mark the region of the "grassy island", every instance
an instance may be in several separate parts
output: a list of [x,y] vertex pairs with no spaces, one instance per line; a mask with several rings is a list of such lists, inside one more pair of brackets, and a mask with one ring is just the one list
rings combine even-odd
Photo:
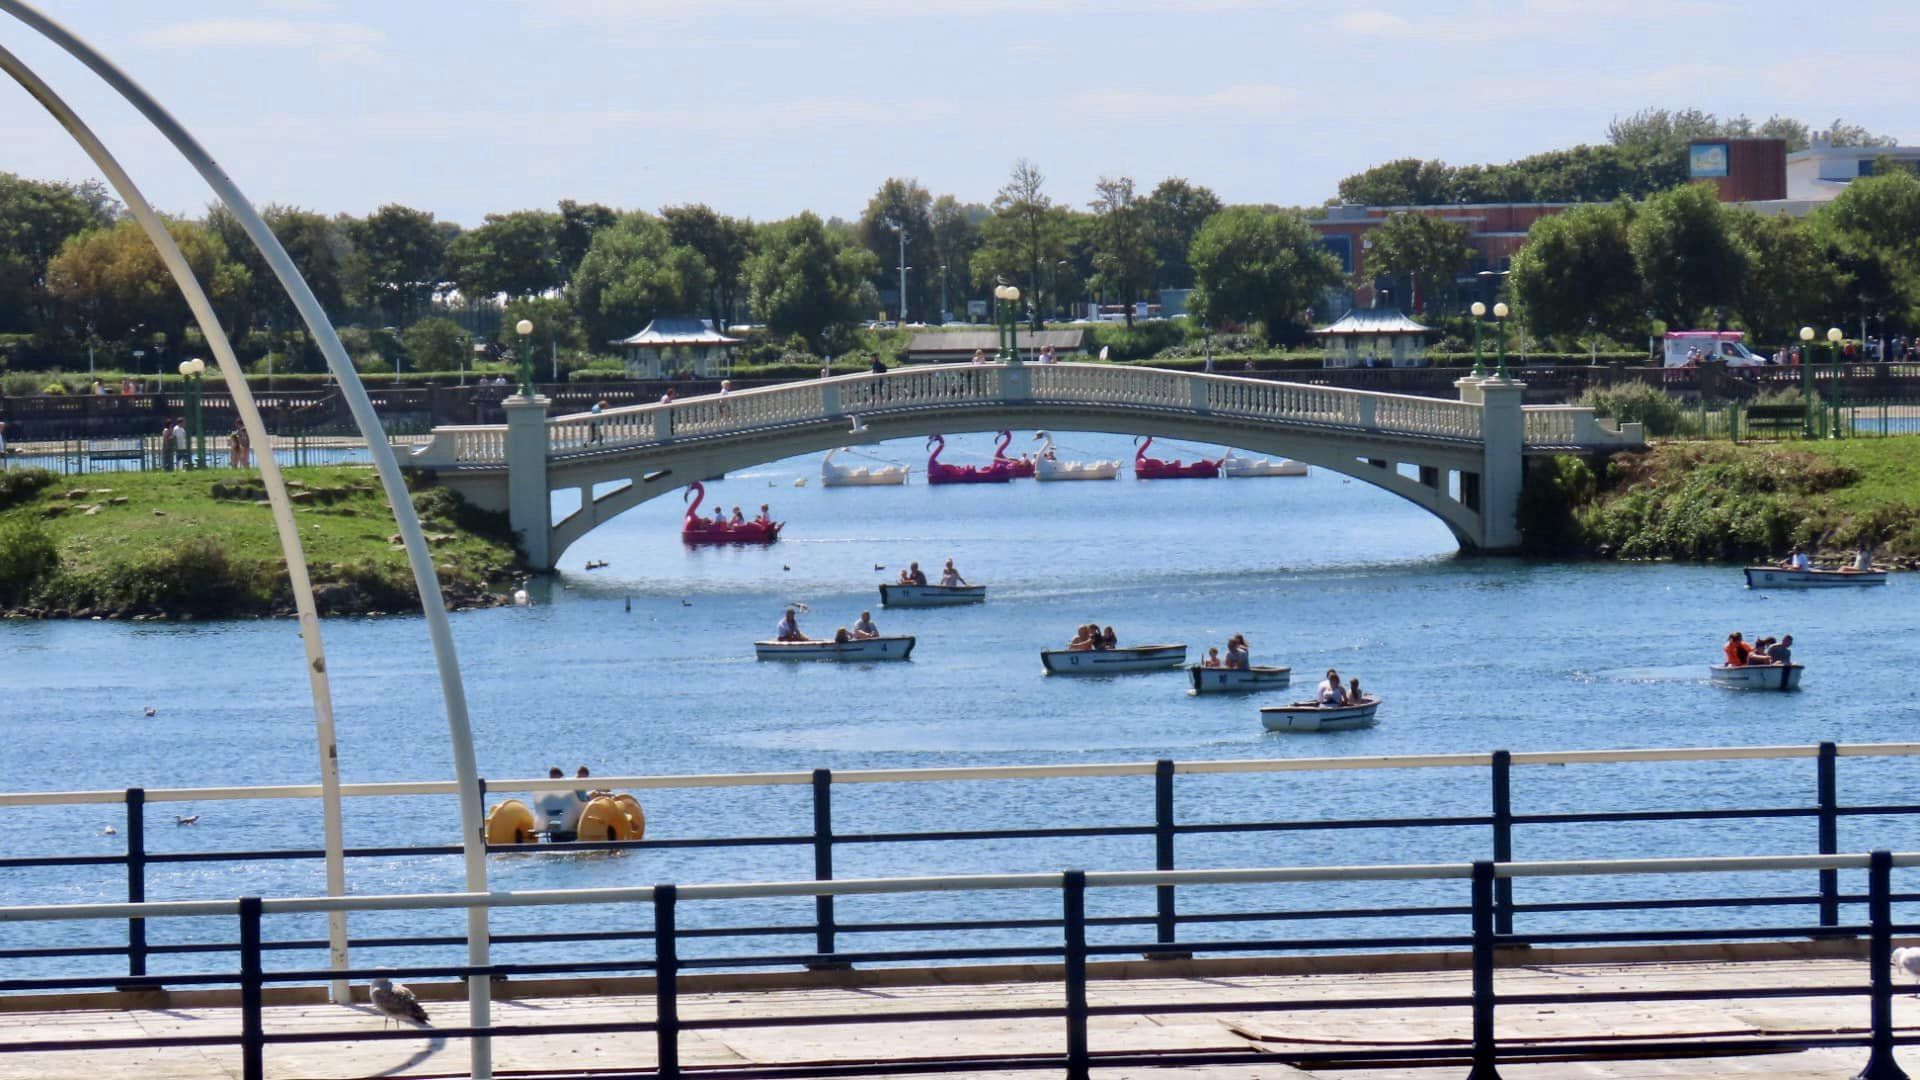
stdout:
[[1873,544],[1881,561],[1910,566],[1920,560],[1920,436],[1751,444],[1676,442],[1659,445],[1642,454],[1620,455],[1600,466],[1572,456],[1532,461],[1520,511],[1526,547],[1534,554],[1697,561],[1738,561],[1779,555],[1796,543],[1832,557],[1847,555],[1860,543]]
[[[292,614],[291,587],[263,487],[255,474],[224,470],[104,473],[65,478],[42,470],[0,471],[0,611],[11,617],[210,618]],[[418,597],[384,492],[369,468],[333,467],[285,471],[322,614],[417,611]],[[425,528],[448,602],[456,608],[500,603],[520,564],[504,515],[478,511],[444,488],[427,487],[412,496]]]

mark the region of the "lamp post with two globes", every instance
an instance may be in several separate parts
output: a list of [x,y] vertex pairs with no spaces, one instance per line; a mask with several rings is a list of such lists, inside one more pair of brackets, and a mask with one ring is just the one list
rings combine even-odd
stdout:
[[206,450],[202,406],[203,380],[206,364],[202,359],[191,358],[180,363],[178,369],[186,384],[188,408],[192,423],[194,443],[193,467],[202,470],[206,469]]
[[1001,345],[998,358],[1003,362],[1015,365],[1020,363],[1017,341],[1017,321],[1019,317],[1019,302],[1021,294],[1017,286],[1002,282],[995,287],[994,294],[996,301],[996,320],[999,324]]
[[[1509,379],[1506,357],[1506,339],[1505,322],[1511,311],[1505,302],[1496,302],[1490,310],[1498,328],[1496,376],[1503,380]],[[1474,318],[1475,342],[1475,362],[1473,374],[1476,378],[1486,376],[1481,343],[1482,319],[1490,312],[1486,304],[1476,301],[1469,309]]]

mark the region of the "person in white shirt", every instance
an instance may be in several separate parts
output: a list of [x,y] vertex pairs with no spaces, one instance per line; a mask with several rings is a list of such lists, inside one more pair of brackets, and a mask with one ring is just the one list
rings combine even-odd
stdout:
[[1324,706],[1341,706],[1346,704],[1346,692],[1339,674],[1336,669],[1328,669],[1326,676],[1317,689],[1317,701]]
[[941,587],[951,587],[966,586],[966,582],[957,571],[952,560],[948,559],[945,563],[940,583]]
[[[536,809],[553,839],[571,840],[577,832],[579,821],[586,802],[577,791],[566,790],[544,792],[537,801]],[[565,775],[559,767],[551,767],[548,774],[550,779],[562,779]]]

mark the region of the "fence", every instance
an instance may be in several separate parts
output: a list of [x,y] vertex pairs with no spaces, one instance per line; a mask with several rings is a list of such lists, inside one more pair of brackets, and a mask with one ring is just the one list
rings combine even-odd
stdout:
[[[649,1032],[654,1036],[655,1066],[616,1074],[681,1077],[680,1036],[691,1030],[1056,1017],[1062,1021],[1062,1052],[1040,1056],[999,1053],[890,1062],[808,1063],[808,1075],[891,1074],[997,1068],[1045,1069],[1084,1079],[1093,1067],[1274,1063],[1273,1057],[1253,1050],[1172,1055],[1096,1053],[1088,1031],[1093,1016],[1176,1014],[1204,1009],[1256,1013],[1302,1009],[1467,1008],[1470,1036],[1458,1045],[1332,1047],[1286,1055],[1289,1065],[1429,1066],[1470,1062],[1473,1077],[1493,1077],[1500,1062],[1517,1057],[1495,1035],[1499,1004],[1572,1006],[1629,1001],[1665,1004],[1686,1001],[1866,996],[1869,1016],[1867,1031],[1623,1040],[1607,1031],[1552,1044],[1554,1059],[1693,1057],[1816,1048],[1863,1047],[1870,1053],[1861,1078],[1899,1077],[1893,1028],[1892,937],[1917,928],[1894,922],[1893,903],[1892,869],[1920,865],[1920,854],[1866,854],[1737,858],[1307,867],[1191,871],[1089,872],[755,884],[708,884],[516,893],[265,899],[0,908],[0,922],[118,919],[237,919],[237,970],[174,981],[239,987],[241,1029],[232,1035],[37,1040],[0,1044],[0,1054],[238,1046],[244,1078],[263,1078],[270,1045],[387,1039],[497,1038]],[[612,963],[652,975],[653,1017],[612,1022],[446,1027],[424,1030],[267,1032],[263,991],[270,984],[321,980],[336,973],[267,969],[264,924],[269,916],[319,912],[643,904],[651,907],[650,955]],[[1033,890],[1058,892],[1060,917],[1039,924],[1059,936],[1056,943],[1019,950],[1025,958],[1057,961],[1062,998],[1059,1008],[988,1008],[853,1012],[723,1018],[681,1015],[678,980],[686,970],[791,963],[796,957],[741,955],[702,961],[681,956],[680,905],[783,897],[951,893],[982,894],[978,908],[990,911],[994,894]],[[1166,955],[1176,948],[1162,941],[1101,941],[1089,933],[1088,890],[1148,888],[1163,893],[1226,884],[1270,886],[1359,881],[1466,882],[1466,895],[1446,912],[1466,919],[1465,933],[1411,937],[1382,935],[1316,945],[1351,950],[1424,947],[1468,950],[1472,959],[1469,995],[1410,997],[1397,994],[1291,1002],[1258,995],[1232,1002],[1093,1004],[1088,995],[1089,962],[1101,956]],[[1502,888],[1521,878],[1817,872],[1824,875],[1861,867],[1867,873],[1867,919],[1853,925],[1767,925],[1689,934],[1684,931],[1518,935],[1500,926]],[[1838,933],[1868,936],[1870,985],[1620,990],[1503,996],[1498,992],[1496,950],[1517,946],[1686,940],[1756,940]],[[350,977],[492,977],[546,973],[548,966],[494,964],[355,971]],[[1006,959],[1007,950],[960,947],[847,955],[848,962]],[[67,991],[113,985],[111,979],[0,979],[0,991]],[[1296,941],[1254,937],[1189,949],[1247,953],[1293,951]],[[702,1074],[778,1075],[778,1064],[697,1070]],[[565,964],[565,970],[603,971],[610,962]],[[962,935],[974,927],[962,924],[941,929]]]
[[[1482,832],[1488,859],[1503,864],[1514,860],[1516,831],[1539,827],[1611,823],[1812,821],[1815,853],[1838,852],[1842,820],[1920,815],[1920,803],[1842,805],[1839,799],[1840,758],[1901,760],[1920,755],[1920,743],[1808,746],[1482,753],[1380,757],[1022,766],[656,777],[595,777],[595,786],[648,790],[792,787],[809,789],[808,829],[786,833],[544,844],[543,852],[733,848],[792,848],[810,851],[815,882],[834,881],[836,855],[850,846],[1122,838],[1150,841],[1154,871],[1175,871],[1177,842],[1184,837],[1289,833],[1346,834],[1368,829]],[[845,832],[835,828],[834,792],[855,785],[1129,778],[1152,778],[1151,819],[1120,824],[900,831]],[[1483,769],[1487,812],[1473,814],[1182,822],[1175,813],[1178,777],[1387,771],[1413,769]],[[1811,761],[1811,802],[1792,805],[1530,812],[1514,807],[1515,768],[1770,760]],[[120,804],[125,811],[123,855],[25,855],[0,858],[0,870],[65,867],[118,867],[129,904],[146,900],[149,867],[168,864],[225,864],[322,859],[323,851],[303,848],[244,851],[152,851],[146,838],[148,804],[318,798],[318,785],[0,794],[0,809]],[[1683,898],[1515,903],[1510,878],[1497,883],[1497,932],[1513,933],[1516,914],[1685,910],[1704,906],[1809,907],[1822,927],[1840,927],[1843,897],[1836,873],[1822,869],[1814,893],[1710,900]],[[153,986],[194,977],[150,972],[154,955],[200,956],[232,950],[222,943],[149,944],[142,916],[128,915],[125,945],[39,946],[0,949],[0,961],[125,956],[124,977]],[[840,962],[842,935],[916,935],[949,925],[940,921],[867,922],[850,929],[838,922],[832,892],[818,894],[811,921],[754,931],[812,940],[812,951],[788,960],[810,966]],[[1180,938],[1179,930],[1265,917],[1286,921],[1330,916],[1250,912],[1182,913],[1171,886],[1156,890],[1153,913],[1120,921],[1151,926],[1156,946],[1190,951],[1204,943]],[[456,794],[452,782],[344,784],[342,794],[349,799]],[[348,848],[348,860],[447,857],[461,850],[449,844]],[[595,931],[498,935],[502,944],[627,940],[645,934]],[[355,939],[351,946],[372,949],[457,946],[464,938],[413,935]],[[536,779],[484,783],[485,793],[572,790],[579,781]],[[1352,918],[1432,915],[1427,907],[1401,905],[1338,913]],[[271,943],[275,952],[322,951],[327,941],[294,939]],[[1021,920],[969,923],[981,928],[1021,929]]]
[[1830,387],[1809,404],[1787,399],[1759,405],[1734,399],[1680,402],[1680,427],[1673,437],[1682,439],[1719,440],[1865,438],[1920,434],[1920,398],[1835,398]]
[[[66,439],[26,442],[9,441],[7,454],[0,461],[0,468],[43,468],[61,475],[82,475],[136,471],[160,471],[186,467],[177,463],[192,458],[186,451],[171,458],[164,451],[161,436],[128,438]],[[365,440],[353,435],[272,435],[271,440],[278,461],[284,468],[349,464],[371,464]],[[206,454],[208,471],[225,470],[230,457],[224,436],[208,432]],[[390,443],[404,452],[426,441],[423,435],[390,435]]]

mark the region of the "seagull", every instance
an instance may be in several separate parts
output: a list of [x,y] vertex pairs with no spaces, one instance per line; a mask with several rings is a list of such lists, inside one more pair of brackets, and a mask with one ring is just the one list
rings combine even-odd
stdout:
[[692,607],[693,605],[691,601],[683,598],[681,602],[683,607]]
[[189,816],[176,816],[176,826],[187,826],[196,825],[199,819],[199,814]]
[[[1905,947],[1893,950],[1891,957],[1892,963],[1896,971],[1903,971],[1920,979],[1920,948],[1912,947]],[[1920,997],[1920,992],[1915,995]]]
[[156,716],[156,708],[149,706],[144,708],[144,716],[149,718]]
[[873,570],[877,572],[880,571],[884,571],[886,568],[885,564],[875,563],[877,564],[873,564]]
[[785,571],[790,571],[791,569],[790,565],[786,564],[783,564],[782,568],[784,572]]
[[101,831],[101,835],[106,836],[114,836],[118,835],[118,829],[111,825],[106,825]]
[[397,1020],[412,1023],[421,1027],[431,1027],[426,1013],[411,991],[403,985],[397,984],[384,977],[378,977],[371,981],[369,998],[371,1003],[383,1016],[383,1031],[386,1025],[384,1020]]

